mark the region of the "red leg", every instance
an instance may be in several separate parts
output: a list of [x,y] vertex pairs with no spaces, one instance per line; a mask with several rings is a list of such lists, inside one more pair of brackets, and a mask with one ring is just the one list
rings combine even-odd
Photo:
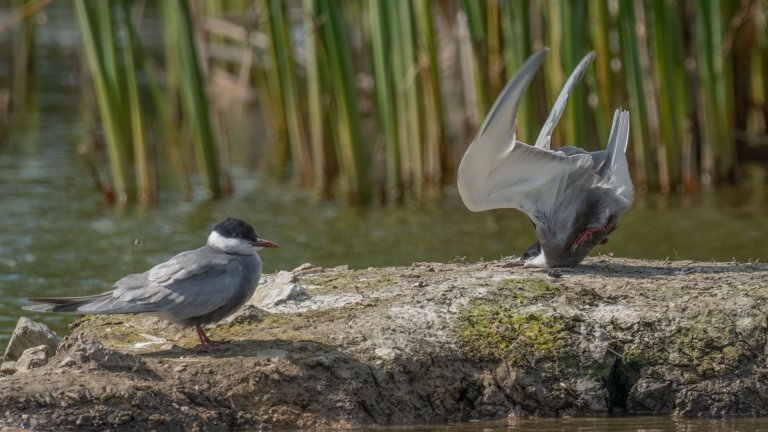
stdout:
[[[610,223],[605,226],[600,228],[588,228],[581,232],[576,238],[574,242],[571,247],[572,252],[573,251],[584,244],[591,238],[594,233],[603,232],[610,232],[614,227],[613,223]],[[603,244],[607,242],[607,238],[602,240],[600,244]]]
[[200,324],[195,326],[196,331],[201,343],[201,347],[197,350],[200,352],[211,353],[219,351],[212,346],[217,345],[227,342],[223,340],[216,341],[209,338]]

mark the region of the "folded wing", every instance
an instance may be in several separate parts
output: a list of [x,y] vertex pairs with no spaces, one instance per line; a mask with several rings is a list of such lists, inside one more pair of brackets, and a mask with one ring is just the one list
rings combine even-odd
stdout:
[[239,259],[223,254],[210,253],[206,248],[182,253],[144,273],[129,275],[115,282],[115,290],[92,296],[61,298],[45,298],[29,299],[36,304],[25,306],[27,310],[60,312],[108,314],[131,313],[162,313],[172,319],[180,320],[204,315],[223,306],[235,296],[242,287],[245,268]]

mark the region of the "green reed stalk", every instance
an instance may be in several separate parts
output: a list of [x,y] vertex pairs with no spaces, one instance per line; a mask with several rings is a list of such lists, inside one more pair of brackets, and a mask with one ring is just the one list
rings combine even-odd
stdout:
[[[544,2],[541,10],[548,25],[545,25],[544,44],[549,47],[550,51],[542,67],[545,73],[544,79],[546,91],[546,106],[548,111],[558,94],[566,78],[563,65],[563,42],[564,38],[563,33],[564,25],[562,21],[564,16],[563,7],[564,0],[556,0],[554,1]],[[561,143],[560,137],[561,129],[557,128],[552,140],[556,143]]]
[[634,156],[634,167],[635,181],[640,185],[656,184],[656,176],[648,141],[650,137],[647,112],[648,111],[642,78],[643,74],[639,59],[639,43],[635,29],[636,23],[634,5],[623,4],[619,9],[619,24],[621,44],[621,50],[629,99],[633,103],[629,107],[632,125],[630,131],[633,139],[631,148]]
[[[37,23],[34,13],[39,9],[39,4],[45,2],[24,0],[12,2],[15,9],[12,14],[18,17],[19,28],[12,29],[12,72],[10,89],[13,112],[16,116],[26,114],[28,108],[33,108],[30,98],[36,94],[33,90],[36,81],[34,57]],[[1,130],[4,125],[0,125]]]
[[491,95],[488,83],[488,48],[485,40],[486,30],[486,24],[485,19],[487,15],[484,9],[485,3],[480,1],[468,0],[462,0],[460,3],[467,18],[467,23],[472,44],[473,56],[472,66],[475,83],[476,107],[469,107],[477,110],[478,123],[475,127],[479,127],[482,120],[490,106],[496,95]]
[[[433,13],[430,0],[417,0],[413,3],[416,20],[416,26],[418,53],[417,58],[422,98],[421,109],[424,158],[423,174],[426,188],[431,193],[439,192],[442,177],[443,143],[443,107],[437,57],[437,43],[433,26]],[[502,70],[499,64],[496,75],[501,75]]]
[[134,193],[129,173],[131,139],[124,128],[126,116],[123,110],[125,106],[121,91],[122,82],[118,76],[117,55],[117,48],[114,37],[113,16],[111,11],[112,1],[88,2],[84,0],[75,0],[75,8],[82,35],[86,56],[95,86],[95,93],[106,137],[112,180],[114,187],[115,199],[118,204],[126,204],[132,200]]
[[285,6],[283,0],[269,0],[268,4],[269,16],[271,21],[273,57],[277,63],[278,75],[282,92],[288,138],[295,167],[298,172],[299,183],[303,186],[310,186],[313,176],[308,144],[305,135],[304,125],[302,120],[301,97],[299,93],[296,72],[292,57],[293,49],[288,32],[288,25],[284,10]]
[[[280,55],[274,48],[275,42],[271,42],[266,57],[263,71],[256,73],[254,79],[261,90],[261,99],[267,106],[264,110],[271,120],[274,135],[268,150],[268,167],[276,173],[282,174],[282,170],[290,157],[290,147],[287,129],[287,121],[284,106],[280,73],[278,66],[280,59]],[[260,25],[264,32],[269,36],[270,40],[275,39],[273,35],[274,31],[268,9],[265,4],[263,13],[260,14]]]
[[325,198],[329,195],[330,179],[330,174],[326,145],[325,128],[325,111],[323,101],[323,90],[325,80],[322,73],[328,66],[327,61],[322,55],[319,31],[315,19],[317,13],[315,0],[303,0],[304,18],[304,24],[307,37],[305,42],[306,50],[307,97],[307,106],[312,168],[314,174],[313,185],[320,196]]
[[[563,56],[564,76],[568,75],[576,66],[583,56],[590,51],[586,40],[588,35],[586,25],[588,19],[586,7],[587,2],[573,2],[569,0],[561,0],[560,14],[562,14],[561,21],[564,25],[563,32]],[[586,81],[575,87],[571,95],[562,121],[564,128],[565,141],[560,145],[575,145],[587,149],[596,150],[601,147],[588,137],[591,137],[589,114],[590,110],[587,100]]]
[[614,81],[610,63],[613,55],[609,50],[609,40],[612,28],[608,7],[608,2],[592,2],[587,4],[588,14],[588,24],[591,43],[596,55],[593,66],[596,78],[595,91],[598,97],[598,104],[595,110],[595,118],[598,140],[603,146],[607,142],[609,134],[609,122],[612,117],[613,110],[624,102],[618,96],[614,88]]
[[360,116],[357,100],[349,35],[342,14],[342,3],[329,0],[317,0],[317,9],[323,22],[320,26],[323,42],[328,54],[331,97],[335,111],[333,114],[336,149],[340,168],[342,189],[350,203],[367,203],[373,195],[368,174],[368,161],[367,150],[364,146],[360,126]]
[[[661,133],[659,104],[658,99],[658,90],[655,86],[653,76],[653,61],[651,56],[648,32],[649,24],[646,17],[645,6],[641,3],[635,3],[634,7],[638,25],[636,31],[641,72],[641,77],[643,84],[644,97],[647,102],[647,114],[650,139],[650,144],[654,152],[657,168],[659,189],[664,193],[670,193],[671,187],[669,162]],[[639,29],[647,29],[642,31]]]
[[[486,18],[485,21],[485,33],[484,37],[487,56],[487,68],[486,66],[489,93],[490,95],[497,95],[503,87],[504,83],[502,79],[502,67],[501,52],[502,48],[501,44],[500,11],[499,0],[486,0],[485,5]],[[493,96],[489,100],[494,100]]]
[[374,82],[374,94],[376,103],[379,126],[384,139],[385,187],[384,193],[386,201],[397,201],[402,195],[402,180],[400,160],[400,148],[396,110],[397,100],[392,67],[390,63],[395,45],[392,40],[394,36],[393,26],[396,18],[393,13],[393,8],[389,7],[390,2],[386,0],[370,0],[368,9],[371,31],[371,45]]
[[662,140],[661,144],[664,148],[668,162],[670,183],[679,184],[681,180],[681,157],[684,143],[686,139],[683,135],[683,128],[687,119],[686,96],[686,81],[683,67],[684,61],[679,11],[677,9],[677,3],[671,3],[665,0],[653,0],[649,9],[650,35],[652,43],[654,62],[654,75],[659,97],[659,109]]
[[396,67],[395,76],[398,98],[398,125],[401,132],[399,141],[401,146],[400,151],[402,167],[407,190],[417,197],[421,197],[423,190],[423,148],[419,103],[420,95],[417,79],[418,67],[415,50],[414,26],[411,17],[411,10],[409,2],[402,1],[396,3],[396,50],[398,54],[398,61],[392,63]]
[[[530,11],[528,2],[515,3],[505,1],[501,3],[501,27],[503,35],[505,69],[506,67],[506,78],[510,78],[519,68],[531,53]],[[540,124],[536,114],[535,93],[537,89],[534,82],[530,91],[525,94],[518,112],[517,125],[518,138],[527,142],[537,136]]]
[[205,182],[207,195],[213,198],[220,198],[224,193],[221,185],[222,175],[219,163],[218,150],[209,111],[209,102],[205,92],[206,84],[203,78],[202,65],[198,55],[193,25],[188,3],[183,0],[161,1],[166,25],[166,37],[173,41],[176,48],[176,55],[175,59],[178,63],[178,70],[183,79],[180,80],[180,92],[182,105],[185,115],[188,119],[188,123],[192,128],[195,152],[198,168]]
[[[164,92],[160,87],[158,83],[162,82],[141,43],[136,29],[131,20],[127,20],[127,30],[130,41],[129,45],[135,49],[136,63],[147,76],[147,83],[152,103],[152,109],[157,111],[157,125],[162,131],[162,142],[167,146],[172,163],[176,171],[181,190],[187,200],[192,198],[192,187],[190,181],[190,170],[186,162],[181,142],[181,134],[179,116],[175,111],[178,98],[178,63],[173,61],[166,62],[166,75]],[[152,187],[152,201],[156,201],[157,197],[156,161],[154,157],[147,157]],[[175,46],[168,46],[169,42],[166,38],[165,53],[175,52]]]
[[[144,125],[137,81],[135,72],[136,68],[133,51],[133,46],[138,44],[138,40],[134,37],[135,33],[128,30],[127,46],[122,51],[125,70],[125,91],[127,95],[126,113],[130,121],[127,126],[130,130],[130,136],[132,143],[133,161],[138,190],[138,202],[142,205],[150,205],[156,201],[156,190],[152,166],[149,153],[148,144],[144,136]],[[133,25],[131,21],[129,6],[123,2],[123,10],[120,15],[122,27],[126,29],[131,29]]]
[[696,36],[698,63],[697,61],[701,95],[699,103],[699,126],[702,130],[702,175],[706,181],[716,181],[720,175],[729,169],[733,165],[732,104],[732,88],[731,61],[726,58],[723,49],[723,43],[725,31],[721,12],[723,8],[719,0],[699,2],[696,12]]

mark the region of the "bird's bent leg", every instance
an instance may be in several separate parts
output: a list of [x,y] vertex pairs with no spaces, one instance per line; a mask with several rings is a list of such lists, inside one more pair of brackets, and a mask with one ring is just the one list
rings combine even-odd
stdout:
[[228,341],[224,340],[211,340],[207,335],[201,325],[196,325],[196,330],[199,337],[201,341],[201,343],[206,344],[210,344],[215,345],[225,343]]
[[196,331],[201,343],[201,347],[197,350],[200,352],[211,353],[217,351],[212,345],[218,345],[226,342],[225,340],[221,340],[217,341],[209,338],[202,327],[199,324],[195,326]]
[[[575,251],[579,247],[586,243],[592,236],[594,234],[600,232],[606,232],[610,233],[614,228],[614,223],[609,223],[602,227],[597,228],[591,227],[587,228],[579,234],[574,242],[571,247],[571,251]],[[603,244],[607,242],[607,238],[602,240],[600,244]]]

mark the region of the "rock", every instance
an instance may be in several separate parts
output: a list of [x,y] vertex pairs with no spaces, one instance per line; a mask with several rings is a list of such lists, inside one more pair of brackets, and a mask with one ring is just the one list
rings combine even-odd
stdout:
[[49,349],[47,345],[42,345],[35,347],[26,349],[16,362],[15,369],[20,373],[28,372],[29,370],[44,366],[47,364],[49,355]]
[[17,363],[14,361],[3,361],[0,365],[0,374],[4,374],[9,375],[15,373],[16,371],[15,364]]
[[298,276],[305,276],[323,272],[324,270],[323,268],[314,265],[310,263],[304,263],[290,272]]
[[16,361],[26,349],[43,345],[47,345],[52,355],[56,350],[60,340],[59,336],[44,324],[36,322],[26,317],[20,317],[6,349],[4,356],[5,361]]
[[[111,371],[124,371],[136,373],[147,373],[148,369],[146,363],[141,357],[131,354],[104,347],[99,341],[88,338],[80,338],[75,341],[71,348],[67,351],[67,357],[74,359],[74,364],[87,365]],[[59,364],[69,366],[73,366],[72,362],[65,362],[66,358]]]
[[77,364],[77,361],[73,358],[69,356],[66,356],[59,362],[58,367],[61,368],[65,368],[73,366]]
[[[502,269],[501,262],[416,264],[408,267],[355,270],[333,269],[299,277],[312,297],[270,307],[268,313],[251,304],[240,319],[207,328],[212,338],[229,340],[221,353],[202,355],[195,350],[198,342],[190,330],[143,316],[98,316],[84,321],[63,342],[56,356],[47,365],[0,378],[0,405],[11,426],[42,425],[51,430],[106,429],[131,429],[194,430],[205,424],[216,430],[282,428],[354,428],[374,425],[451,423],[528,416],[594,416],[614,413],[668,415],[695,417],[768,416],[768,264],[657,262],[603,257],[587,259],[584,264],[553,277],[544,269]],[[145,347],[138,356],[132,347],[142,334],[160,335],[170,343]],[[268,284],[298,285],[296,274],[268,275]],[[415,281],[424,281],[426,287],[413,289]]]
[[641,378],[632,387],[628,396],[626,407],[629,412],[641,414],[659,414],[672,412],[674,405],[676,392],[674,384],[668,381],[651,378]]
[[292,272],[280,271],[277,275],[258,287],[253,295],[247,304],[261,308],[268,308],[272,306],[276,306],[292,300],[298,301],[306,299],[308,296],[305,289],[297,283],[297,276]]
[[398,353],[395,349],[387,347],[379,347],[374,350],[375,355],[383,360],[389,361],[393,360],[397,357]]

